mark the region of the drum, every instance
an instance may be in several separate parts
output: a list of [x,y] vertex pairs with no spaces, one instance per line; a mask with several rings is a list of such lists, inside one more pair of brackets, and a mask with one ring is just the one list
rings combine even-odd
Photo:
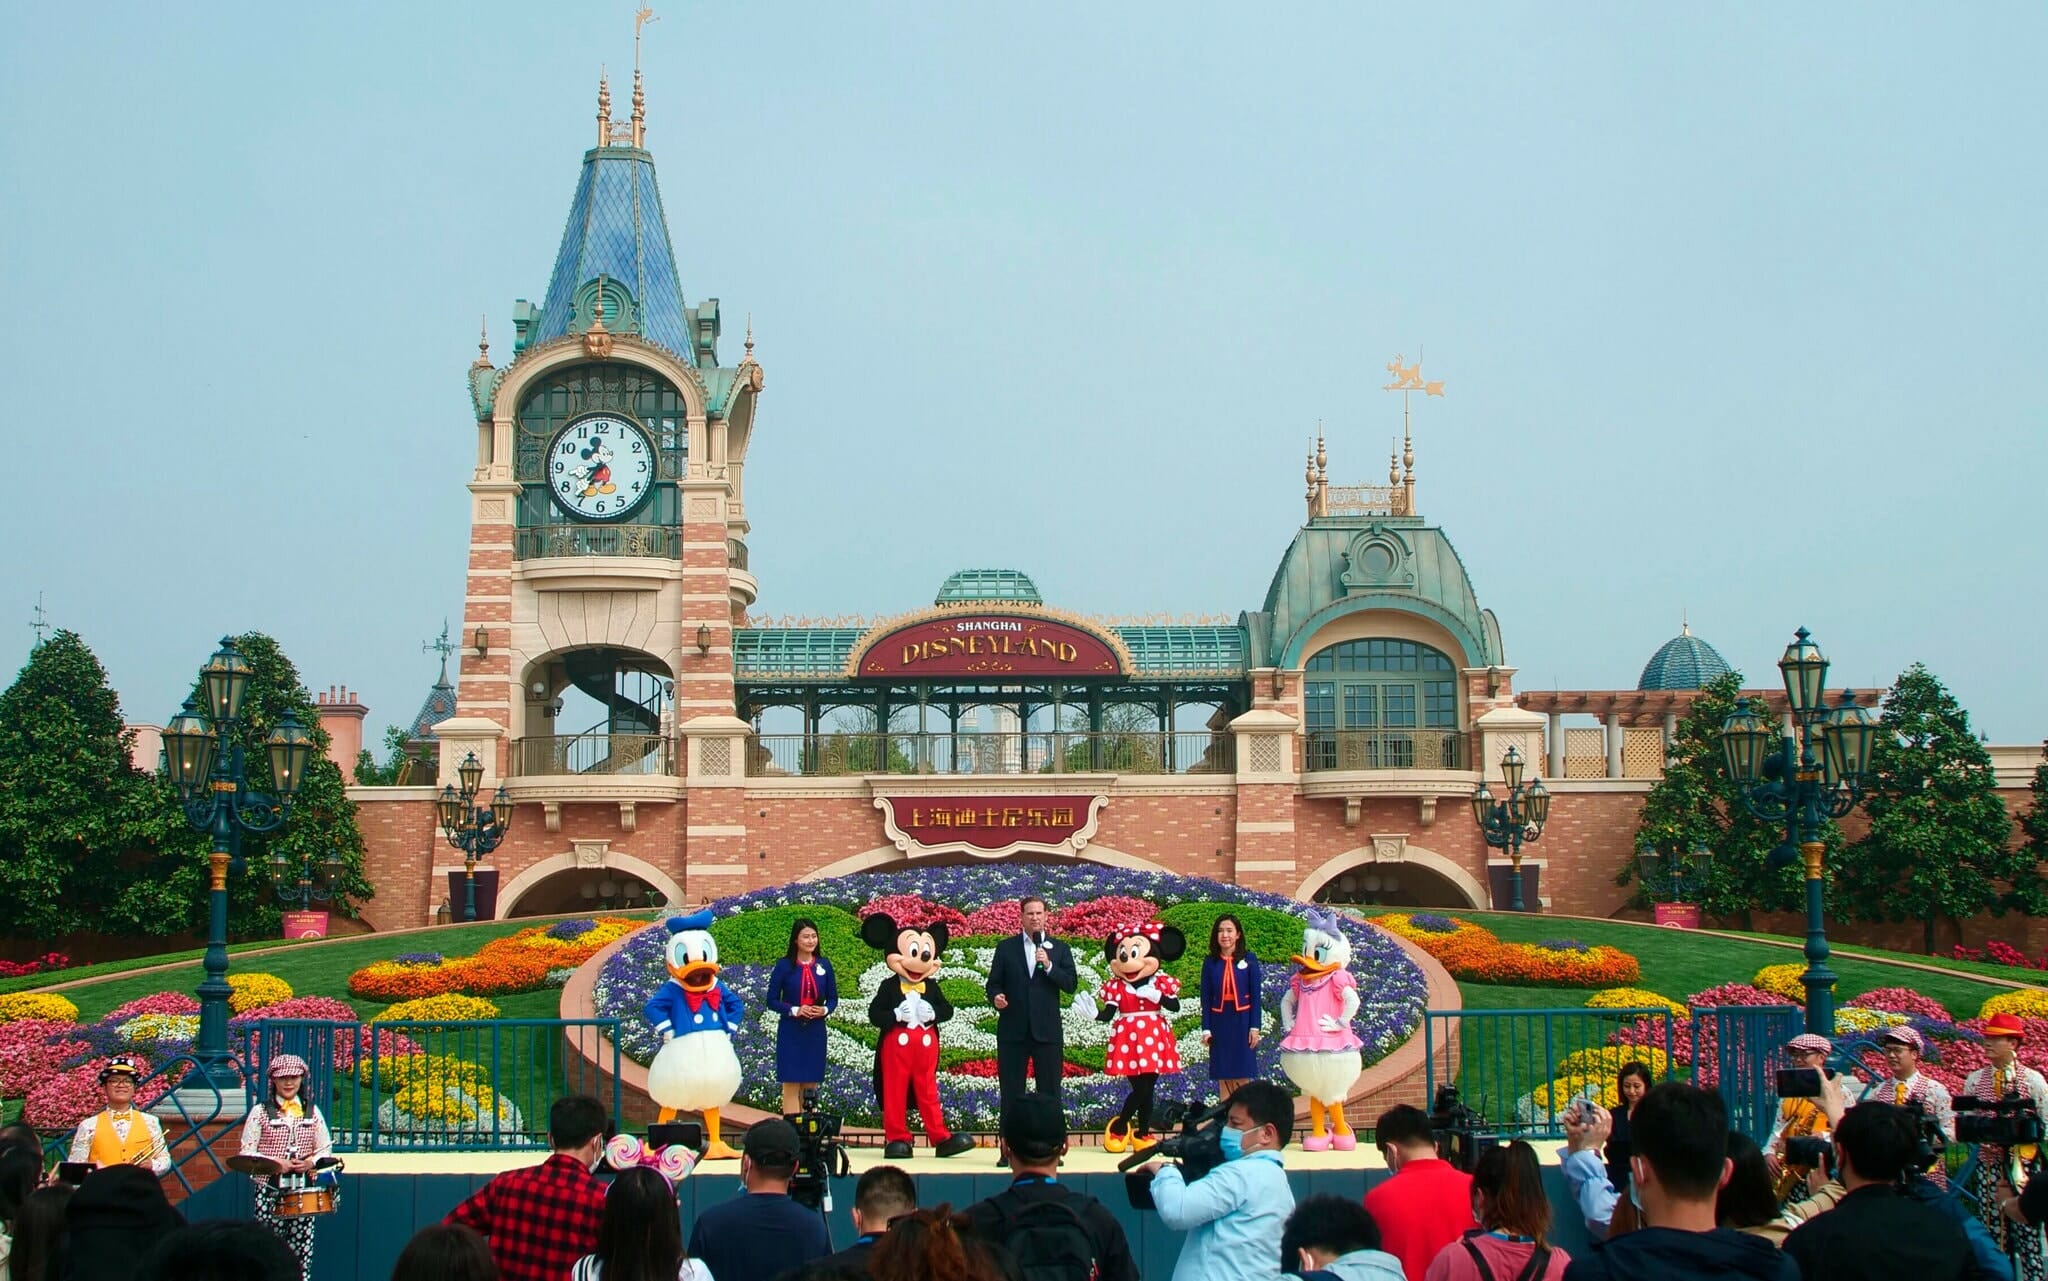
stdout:
[[327,1184],[293,1188],[280,1188],[274,1213],[282,1220],[329,1214],[336,1210],[336,1188]]
[[228,1169],[259,1178],[275,1177],[283,1170],[281,1164],[273,1159],[257,1155],[238,1155],[227,1158],[225,1163]]

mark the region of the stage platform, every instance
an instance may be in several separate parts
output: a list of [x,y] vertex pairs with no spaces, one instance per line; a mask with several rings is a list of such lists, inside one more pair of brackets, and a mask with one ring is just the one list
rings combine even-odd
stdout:
[[[345,1153],[340,1207],[318,1223],[313,1281],[384,1281],[407,1239],[418,1228],[436,1222],[496,1173],[537,1163],[546,1154],[531,1150],[465,1153]],[[1122,1222],[1145,1281],[1169,1281],[1180,1249],[1180,1235],[1161,1226],[1155,1214],[1130,1208],[1123,1176],[1114,1170],[1118,1157],[1093,1146],[1075,1149],[1062,1166],[1061,1178],[1102,1201]],[[920,1205],[964,1205],[997,1194],[1009,1185],[1010,1175],[996,1165],[996,1150],[987,1147],[942,1161],[922,1148],[910,1160],[894,1162],[917,1179]],[[1290,1146],[1283,1159],[1297,1199],[1325,1193],[1356,1199],[1389,1175],[1376,1149],[1308,1154]],[[677,1189],[685,1231],[702,1209],[742,1194],[737,1161],[704,1163]],[[1568,1251],[1585,1248],[1586,1235],[1556,1167],[1558,1143],[1538,1144],[1553,1210],[1552,1241]],[[199,1190],[182,1208],[192,1222],[251,1214],[249,1180],[232,1174]],[[849,1212],[855,1181],[861,1171],[884,1162],[879,1148],[850,1149],[853,1176],[832,1181],[833,1209],[825,1216],[834,1243],[844,1245],[854,1238]],[[718,1281],[768,1281],[772,1278],[722,1278]]]

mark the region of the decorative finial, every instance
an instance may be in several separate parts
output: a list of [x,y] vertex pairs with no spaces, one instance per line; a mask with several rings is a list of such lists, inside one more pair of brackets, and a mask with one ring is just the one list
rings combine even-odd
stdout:
[[490,369],[491,365],[488,352],[487,314],[481,318],[480,328],[479,351],[474,367],[481,369]]
[[456,647],[451,641],[448,621],[444,617],[444,624],[438,639],[421,644],[423,652],[436,651],[441,654],[441,670],[437,685],[448,686],[447,665],[449,656],[455,651]]
[[1398,486],[1400,482],[1400,474],[1397,447],[1390,441],[1390,458],[1389,481],[1390,485]]
[[50,627],[43,603],[44,595],[39,591],[30,626],[35,633],[34,647],[38,648],[44,643]]
[[746,322],[746,329],[744,342],[745,360],[751,360],[753,355],[754,342],[751,319],[751,313],[748,312]]
[[1681,637],[1690,637],[1691,633],[1689,627],[1689,614],[1687,610],[1682,609],[1682,614]]
[[600,273],[592,297],[590,322],[583,335],[583,344],[588,355],[594,359],[604,359],[610,356],[614,343],[613,337],[604,324],[606,274]]
[[1318,419],[1315,458],[1318,472],[1321,477],[1326,478],[1327,474],[1327,457],[1322,420]]
[[645,148],[645,100],[641,70],[641,29],[648,23],[658,20],[651,7],[642,7],[635,14],[635,55],[631,121],[631,141],[634,148]]
[[600,86],[598,96],[597,120],[598,146],[603,147],[609,143],[611,106],[608,79],[605,71],[601,65]]

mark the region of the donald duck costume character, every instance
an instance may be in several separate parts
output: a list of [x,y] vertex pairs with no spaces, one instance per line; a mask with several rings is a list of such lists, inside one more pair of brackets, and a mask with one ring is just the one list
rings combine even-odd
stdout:
[[1301,1145],[1304,1151],[1353,1150],[1357,1141],[1343,1111],[1348,1093],[1362,1071],[1361,1042],[1350,1027],[1360,1005],[1355,979],[1348,970],[1352,952],[1334,917],[1311,909],[1306,915],[1303,952],[1294,958],[1297,970],[1281,1003],[1280,1022],[1286,1033],[1280,1045],[1282,1070],[1309,1100],[1313,1132]]
[[671,936],[666,946],[666,966],[671,976],[645,1005],[643,1016],[663,1042],[648,1072],[648,1094],[660,1108],[659,1123],[671,1122],[679,1112],[702,1112],[708,1139],[704,1160],[737,1159],[740,1154],[720,1139],[720,1110],[732,1101],[743,1077],[731,1039],[742,1018],[742,1003],[732,989],[719,980],[718,948],[709,931],[713,914],[706,911],[668,919],[664,923]]

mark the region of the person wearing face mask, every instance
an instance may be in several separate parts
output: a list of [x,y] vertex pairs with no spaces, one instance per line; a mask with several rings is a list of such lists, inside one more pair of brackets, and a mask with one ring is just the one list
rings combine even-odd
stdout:
[[1190,1185],[1177,1167],[1154,1161],[1139,1168],[1153,1175],[1150,1190],[1162,1224],[1185,1235],[1172,1281],[1206,1281],[1211,1278],[1229,1278],[1233,1281],[1267,1281],[1279,1278],[1284,1224],[1296,1205],[1280,1157],[1293,1128],[1293,1098],[1272,1081],[1254,1081],[1235,1092],[1228,1101],[1225,1124],[1219,1136],[1226,1163]]
[[504,1281],[561,1281],[580,1258],[596,1251],[606,1201],[605,1188],[591,1173],[602,1157],[609,1117],[603,1105],[594,1097],[579,1095],[559,1099],[550,1108],[549,1129],[552,1154],[540,1165],[499,1174],[455,1208],[443,1221],[472,1229],[486,1238]]
[[716,1278],[773,1278],[833,1252],[822,1215],[793,1201],[787,1191],[800,1159],[800,1144],[796,1128],[781,1118],[767,1118],[749,1127],[743,1140],[741,1174],[744,1194],[700,1210],[689,1238],[687,1254],[703,1263]]

